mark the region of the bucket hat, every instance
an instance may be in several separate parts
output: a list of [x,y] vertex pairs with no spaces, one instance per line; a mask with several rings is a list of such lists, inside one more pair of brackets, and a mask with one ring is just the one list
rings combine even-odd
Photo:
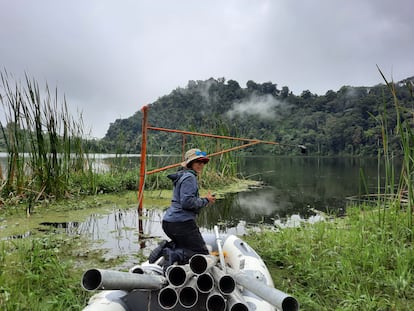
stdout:
[[200,150],[201,149],[194,148],[189,150],[185,153],[184,161],[180,164],[184,167],[189,167],[190,163],[193,161],[197,160],[206,163],[210,160],[209,159],[207,156],[207,153]]

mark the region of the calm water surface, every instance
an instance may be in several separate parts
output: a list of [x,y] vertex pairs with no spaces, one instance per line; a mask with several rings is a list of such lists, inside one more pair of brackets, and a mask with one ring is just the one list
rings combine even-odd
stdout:
[[[377,159],[357,158],[276,157],[248,157],[240,158],[240,171],[244,177],[261,181],[266,185],[262,188],[236,194],[229,194],[214,205],[203,210],[198,219],[203,232],[212,231],[214,224],[219,224],[222,231],[237,234],[244,234],[247,227],[263,223],[271,225],[275,223],[287,223],[293,219],[302,221],[314,217],[317,210],[327,213],[341,214],[345,212],[348,197],[364,193],[366,188],[372,193],[377,191],[379,171]],[[139,251],[146,255],[164,235],[160,226],[164,210],[152,210],[144,211],[144,216],[140,219],[135,209],[114,209],[109,212],[107,208],[101,213],[95,213],[91,215],[83,222],[70,222],[70,214],[67,218],[67,222],[59,222],[47,224],[54,228],[59,228],[70,234],[80,234],[89,238],[94,244],[96,248],[105,249],[109,258],[122,254],[134,256]],[[143,234],[138,233],[138,223]]]
[[[253,157],[240,159],[240,171],[245,177],[262,181],[266,187],[235,194],[230,194],[221,200],[217,201],[215,205],[204,209],[199,216],[198,221],[203,232],[211,232],[214,225],[219,224],[222,231],[235,234],[244,234],[247,228],[262,223],[271,225],[275,223],[290,223],[294,220],[299,221],[315,217],[315,209],[326,213],[343,214],[349,202],[346,198],[362,193],[366,193],[364,189],[369,188],[369,191],[375,192],[378,184],[378,172],[381,172],[376,159],[292,157]],[[142,240],[138,234],[136,229],[139,218],[135,210],[128,210],[107,215],[96,221],[95,229],[89,232],[99,232],[103,235],[113,235],[104,241],[102,246],[109,249],[112,254],[118,252],[122,253],[135,252],[139,248],[146,254],[155,246],[157,239]],[[148,210],[142,219],[142,227],[145,235],[151,237],[165,237],[160,226],[163,214],[163,210]]]

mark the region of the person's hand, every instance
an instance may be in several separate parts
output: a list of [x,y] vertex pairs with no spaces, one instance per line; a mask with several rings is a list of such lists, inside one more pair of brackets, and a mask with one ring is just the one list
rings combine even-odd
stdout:
[[208,199],[209,203],[210,204],[211,204],[215,203],[216,199],[214,194],[211,194],[211,193],[209,190],[206,197]]

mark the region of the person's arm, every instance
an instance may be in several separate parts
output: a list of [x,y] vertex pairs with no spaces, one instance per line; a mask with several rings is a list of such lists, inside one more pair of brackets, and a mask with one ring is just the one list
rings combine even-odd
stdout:
[[210,202],[208,198],[200,198],[198,195],[198,188],[197,181],[195,176],[189,176],[182,181],[180,188],[180,202],[183,209],[187,210],[191,210],[197,212],[204,207]]

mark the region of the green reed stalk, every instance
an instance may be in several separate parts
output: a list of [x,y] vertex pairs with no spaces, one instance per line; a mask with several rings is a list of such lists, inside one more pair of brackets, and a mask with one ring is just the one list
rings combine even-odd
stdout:
[[5,75],[1,74],[1,80],[5,91],[5,95],[1,97],[1,99],[5,112],[5,116],[7,124],[5,128],[2,124],[1,126],[3,137],[6,143],[8,155],[8,168],[5,189],[6,193],[16,188],[18,193],[21,193],[24,182],[24,157],[25,141],[24,137],[25,133],[22,129],[22,125],[19,116],[21,115],[23,106],[23,100],[19,86],[17,86],[13,89],[8,82],[8,76],[6,72]]
[[26,75],[24,84],[16,82],[13,89],[9,81],[13,78],[6,72],[1,74],[1,78],[4,94],[0,99],[6,113],[6,126],[1,125],[1,132],[7,145],[8,157],[7,186],[2,190],[17,195],[23,194],[30,201],[48,197],[60,198],[70,191],[70,178],[72,174],[84,173],[89,164],[84,148],[83,140],[83,125],[81,117],[76,121],[69,115],[65,98],[62,104],[59,98],[57,89],[52,93],[47,84],[44,92],[41,92],[38,83]]
[[[397,213],[402,204],[401,199],[404,194],[407,193],[407,207],[408,211],[407,216],[407,227],[409,234],[409,240],[412,241],[414,233],[413,230],[413,212],[414,200],[413,185],[414,163],[414,136],[412,130],[412,124],[410,124],[410,118],[405,117],[404,115],[413,115],[412,109],[404,107],[399,102],[396,89],[394,83],[388,82],[383,73],[379,70],[388,88],[392,95],[394,107],[396,112],[396,129],[400,139],[400,144],[402,151],[403,158],[402,161],[402,169],[400,175],[400,181],[398,185],[398,189],[396,193],[394,204],[396,207]],[[390,161],[387,158],[387,163]],[[393,188],[394,184],[392,184]]]
[[[235,158],[234,152],[227,152],[229,153],[224,153],[213,158],[211,160],[206,168],[206,172],[214,172],[219,176],[232,179],[236,177],[238,170],[237,162]],[[192,148],[200,148],[208,153],[212,153],[233,147],[241,143],[230,140],[208,138],[204,137],[194,136],[187,143],[187,149]],[[224,136],[233,136],[228,126],[223,121],[218,118],[216,118],[213,124],[207,127],[211,129],[210,132]],[[197,131],[197,128],[192,130]]]
[[[235,159],[234,152],[229,152],[218,156],[212,157],[209,162],[205,167],[203,174],[200,180],[200,186],[208,188],[215,187],[227,184],[237,177],[238,169],[237,160]],[[185,150],[193,148],[198,148],[210,154],[221,150],[230,148],[235,146],[234,142],[229,140],[217,139],[205,137],[187,135],[185,138]],[[146,177],[146,189],[171,189],[171,183],[166,177],[171,171],[150,175]],[[209,133],[226,136],[231,136],[229,129],[218,118],[213,125],[209,125]],[[154,157],[148,157],[147,165],[148,169],[161,167],[169,163],[162,163],[162,159]],[[157,138],[149,137],[148,144],[157,146]],[[203,132],[198,128],[189,128],[188,131]],[[177,141],[177,148],[182,144],[181,136]],[[158,154],[163,154],[164,150],[158,150]],[[177,161],[183,160],[178,157]]]

